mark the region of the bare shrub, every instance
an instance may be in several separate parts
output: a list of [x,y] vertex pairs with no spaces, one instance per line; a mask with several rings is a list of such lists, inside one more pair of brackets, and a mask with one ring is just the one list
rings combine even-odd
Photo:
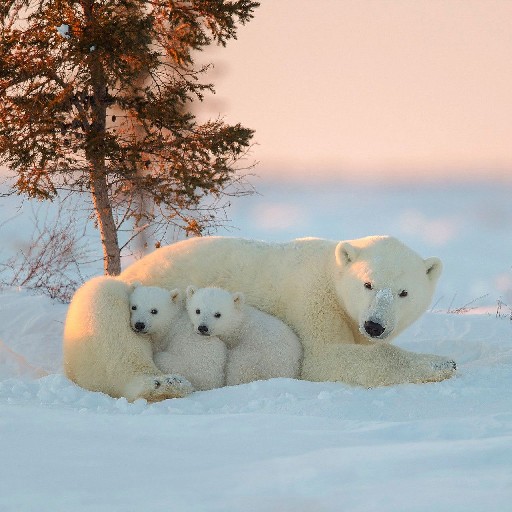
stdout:
[[497,302],[496,318],[507,318],[512,321],[512,307],[507,304],[500,299],[498,299]]
[[446,312],[452,314],[464,314],[476,309],[479,307],[477,303],[482,300],[488,297],[489,294],[485,294],[472,300],[461,306],[454,308],[453,303],[455,299],[455,295],[453,298]]
[[52,298],[65,303],[69,302],[74,292],[84,281],[79,267],[87,259],[88,251],[83,240],[84,233],[77,229],[77,221],[70,211],[67,216],[61,203],[55,217],[51,221],[46,213],[41,220],[37,212],[33,211],[34,229],[30,241],[13,256],[0,265],[0,285],[21,287],[38,291]]

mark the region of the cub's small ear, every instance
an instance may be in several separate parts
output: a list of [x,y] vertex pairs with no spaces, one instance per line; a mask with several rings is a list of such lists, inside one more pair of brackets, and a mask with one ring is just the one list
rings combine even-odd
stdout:
[[338,243],[335,250],[336,262],[338,266],[344,266],[353,262],[357,259],[359,250],[348,242],[343,241]]
[[138,281],[137,281],[130,283],[130,291],[133,292],[137,287],[142,286],[142,283]]
[[193,295],[194,295],[197,290],[197,289],[195,286],[191,285],[189,285],[186,290],[186,295],[189,300]]
[[429,278],[433,281],[437,281],[440,276],[442,272],[442,263],[440,259],[436,257],[432,257],[424,260],[426,268],[426,273]]
[[181,297],[181,293],[179,289],[174,289],[170,291],[170,297],[172,302],[176,304],[180,301]]
[[233,301],[236,307],[239,308],[245,303],[245,297],[243,293],[241,292],[236,292],[232,294],[233,300]]

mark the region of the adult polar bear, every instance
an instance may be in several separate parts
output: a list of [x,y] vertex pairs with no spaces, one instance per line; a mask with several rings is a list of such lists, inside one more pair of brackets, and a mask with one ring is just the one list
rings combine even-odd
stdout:
[[[249,304],[278,317],[294,329],[303,344],[304,356],[301,375],[303,379],[317,381],[337,381],[369,387],[410,382],[440,381],[453,375],[455,363],[443,357],[408,352],[387,343],[425,312],[430,303],[442,266],[437,258],[424,259],[393,237],[376,236],[341,242],[309,238],[278,244],[236,238],[210,237],[188,239],[157,250],[131,265],[116,279],[101,281],[100,289],[93,283],[86,283],[77,293],[70,306],[64,337],[64,360],[67,375],[84,388],[100,390],[104,380],[106,393],[131,399],[150,396],[155,400],[180,395],[177,389],[161,390],[155,396],[145,385],[151,386],[153,376],[162,377],[152,363],[150,351],[141,349],[141,338],[127,328],[128,299],[110,303],[107,315],[99,305],[107,302],[111,287],[127,286],[136,281],[148,286],[185,289],[190,283],[200,287],[215,286],[244,293]],[[95,327],[82,337],[76,327],[82,309],[87,309]],[[95,293],[87,292],[88,285]]]

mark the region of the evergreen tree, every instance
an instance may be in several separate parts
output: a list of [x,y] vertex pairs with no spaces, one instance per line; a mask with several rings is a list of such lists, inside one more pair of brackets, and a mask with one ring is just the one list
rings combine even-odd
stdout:
[[[213,91],[213,85],[199,82],[200,75],[208,68],[195,69],[192,53],[214,42],[223,46],[237,35],[237,23],[244,24],[250,20],[258,3],[248,0],[3,0],[0,9],[1,30],[0,53],[0,160],[16,173],[14,191],[33,198],[53,199],[61,190],[90,193],[103,246],[105,273],[115,275],[121,271],[118,229],[130,218],[140,230],[164,218],[164,226],[178,226],[189,234],[200,234],[215,222],[215,206],[204,207],[204,197],[223,197],[239,179],[236,167],[248,150],[253,131],[238,124],[228,125],[219,119],[200,124],[190,112],[190,103]],[[242,187],[233,194],[245,193]]]

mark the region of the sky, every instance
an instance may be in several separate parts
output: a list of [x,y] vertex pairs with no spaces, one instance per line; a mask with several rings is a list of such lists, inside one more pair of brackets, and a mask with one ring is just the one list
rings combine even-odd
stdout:
[[512,174],[512,1],[505,0],[301,0],[262,0],[254,19],[239,30],[237,41],[231,41],[226,48],[215,48],[203,56],[216,64],[211,77],[218,93],[203,105],[204,116],[224,115],[229,122],[239,122],[257,131],[251,157],[259,162],[256,171],[260,176],[278,171],[286,176],[342,176],[346,178],[373,176],[412,176],[416,179],[443,179],[449,176],[508,179]]

